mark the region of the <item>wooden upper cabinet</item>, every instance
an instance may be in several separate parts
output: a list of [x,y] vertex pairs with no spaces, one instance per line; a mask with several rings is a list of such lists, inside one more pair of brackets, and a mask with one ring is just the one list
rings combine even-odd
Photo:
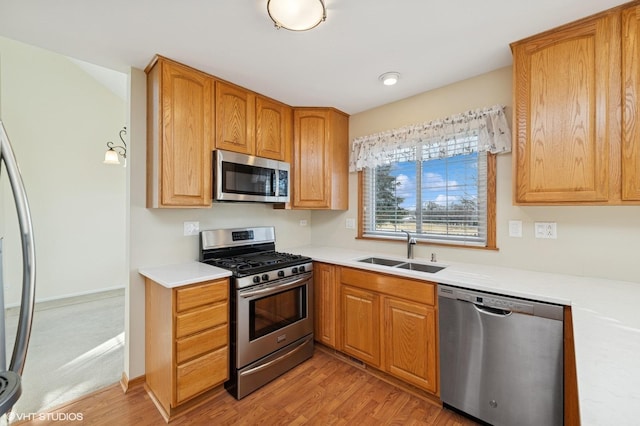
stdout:
[[257,95],[255,104],[256,116],[255,143],[255,155],[276,160],[290,162],[291,156],[292,124],[292,108],[286,105],[262,96]]
[[640,204],[640,111],[638,107],[640,87],[640,1],[634,1],[512,44],[514,60],[514,141],[513,156],[514,178],[514,203],[525,205],[577,205],[584,204],[615,205]]
[[213,103],[214,81],[211,76],[162,57],[157,57],[147,70],[148,103],[147,192],[147,207],[209,207],[211,203],[211,156],[213,137],[214,101]]
[[255,93],[238,86],[220,81],[216,81],[215,87],[216,93],[216,132],[215,145],[216,149],[221,149],[251,155],[255,155]]
[[348,209],[348,115],[331,108],[294,108],[293,117],[294,124],[293,165],[293,182],[292,207],[303,209],[320,209],[343,210]]
[[622,71],[623,101],[622,116],[623,120],[622,135],[622,201],[640,201],[640,66],[640,5],[637,4],[626,9],[622,13]]
[[619,13],[605,13],[511,44],[514,60],[514,148],[513,152],[515,204],[539,204],[597,202],[605,203],[615,195],[616,180],[614,170],[619,168],[617,155],[619,151],[618,110],[620,103],[620,35]]

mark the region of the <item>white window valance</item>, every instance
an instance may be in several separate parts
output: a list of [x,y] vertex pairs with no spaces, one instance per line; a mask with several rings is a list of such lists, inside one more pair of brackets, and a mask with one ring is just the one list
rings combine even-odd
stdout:
[[496,154],[511,151],[511,135],[504,112],[504,106],[498,105],[487,108],[479,109],[455,115],[443,119],[407,126],[353,139],[350,156],[350,172],[359,171],[367,167],[376,167],[397,160],[399,152],[405,151],[408,156],[407,160],[415,160],[415,147],[420,144],[423,148],[420,152],[422,159],[441,158],[477,151],[485,151]]

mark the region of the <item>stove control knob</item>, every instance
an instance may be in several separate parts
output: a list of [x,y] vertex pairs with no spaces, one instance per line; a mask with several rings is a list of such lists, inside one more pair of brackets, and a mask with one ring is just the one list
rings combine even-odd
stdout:
[[297,267],[293,267],[291,272],[293,273],[291,274],[295,274],[298,273],[298,269]]
[[268,281],[269,279],[269,275],[267,274],[263,274],[262,276],[262,280],[264,281]]
[[300,266],[299,269],[300,272],[305,272],[306,269],[304,265],[302,266]]
[[252,281],[255,283],[259,283],[260,281],[260,277],[256,275],[256,276],[253,277]]
[[278,271],[277,275],[279,276],[277,277],[283,277],[285,276],[285,272],[283,270],[279,270],[281,271]]

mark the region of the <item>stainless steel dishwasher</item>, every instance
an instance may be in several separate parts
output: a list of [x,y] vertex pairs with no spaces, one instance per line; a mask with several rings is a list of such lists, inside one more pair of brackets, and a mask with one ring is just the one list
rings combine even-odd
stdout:
[[441,400],[444,404],[493,425],[563,425],[563,306],[532,301],[443,285],[438,285]]

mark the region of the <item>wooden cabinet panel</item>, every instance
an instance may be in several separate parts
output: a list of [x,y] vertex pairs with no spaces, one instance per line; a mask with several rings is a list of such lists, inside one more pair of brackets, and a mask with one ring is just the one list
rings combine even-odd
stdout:
[[435,310],[430,307],[418,304],[386,297],[384,301],[385,333],[384,345],[386,350],[385,355],[385,370],[391,374],[409,383],[433,393],[437,392],[436,379],[437,375],[436,328]]
[[342,323],[342,347],[345,352],[375,367],[380,367],[380,317],[379,298],[377,294],[346,286],[342,286],[341,291]]
[[228,377],[228,358],[229,312],[228,303],[229,279],[223,279],[175,289],[169,289],[146,278],[145,325],[145,375],[149,392],[153,394],[153,399],[167,421],[179,413],[183,402],[222,384]]
[[340,284],[340,333],[339,340],[342,346],[338,349],[397,378],[433,394],[438,395],[438,360],[435,295],[435,287],[433,283],[365,271],[356,268],[336,267],[337,280]]
[[619,102],[619,64],[620,60],[619,23],[616,14],[604,14],[512,44],[514,59],[514,88],[515,94],[514,127],[515,143],[514,147],[515,203],[607,202],[615,191],[612,175],[612,163],[619,146],[616,115]]
[[220,149],[252,155],[255,155],[255,94],[238,86],[220,81],[216,81],[215,87],[216,109],[216,129],[215,148]]
[[228,334],[229,332],[227,323],[214,328],[208,329],[199,333],[182,338],[176,340],[176,363],[180,364],[192,358],[221,347],[228,345]]
[[256,103],[255,156],[269,158],[281,161],[290,162],[291,150],[292,126],[292,108],[286,105],[261,96],[256,96]]
[[186,363],[179,365],[176,370],[176,400],[178,404],[192,397],[197,395],[210,388],[228,379],[228,352],[226,348],[223,348],[207,354]]
[[211,203],[211,156],[213,136],[213,120],[214,112],[213,95],[214,91],[213,78],[201,72],[160,57],[147,72],[148,98],[147,207],[208,207]]
[[224,302],[185,313],[176,315],[176,338],[178,338],[201,331],[208,328],[214,327],[227,322],[228,308],[228,304]]
[[624,10],[622,14],[622,75],[623,95],[622,120],[623,124],[622,131],[622,201],[640,201],[640,66],[640,5],[634,5]]
[[229,291],[227,280],[225,279],[177,289],[176,292],[176,312],[182,312],[197,307],[210,304],[228,299]]
[[340,279],[341,283],[373,291],[390,295],[402,295],[402,297],[416,302],[431,305],[435,305],[435,284],[425,281],[421,281],[378,273],[371,272],[350,268],[341,268]]
[[339,310],[338,303],[338,297],[339,285],[336,275],[336,267],[329,264],[314,262],[314,311],[315,315],[314,320],[314,334],[315,340],[323,344],[332,348],[338,348],[337,329],[338,325],[337,320]]
[[293,208],[312,209],[323,209],[344,210],[348,209],[348,116],[336,110],[325,108],[295,108],[294,113],[293,164]]

